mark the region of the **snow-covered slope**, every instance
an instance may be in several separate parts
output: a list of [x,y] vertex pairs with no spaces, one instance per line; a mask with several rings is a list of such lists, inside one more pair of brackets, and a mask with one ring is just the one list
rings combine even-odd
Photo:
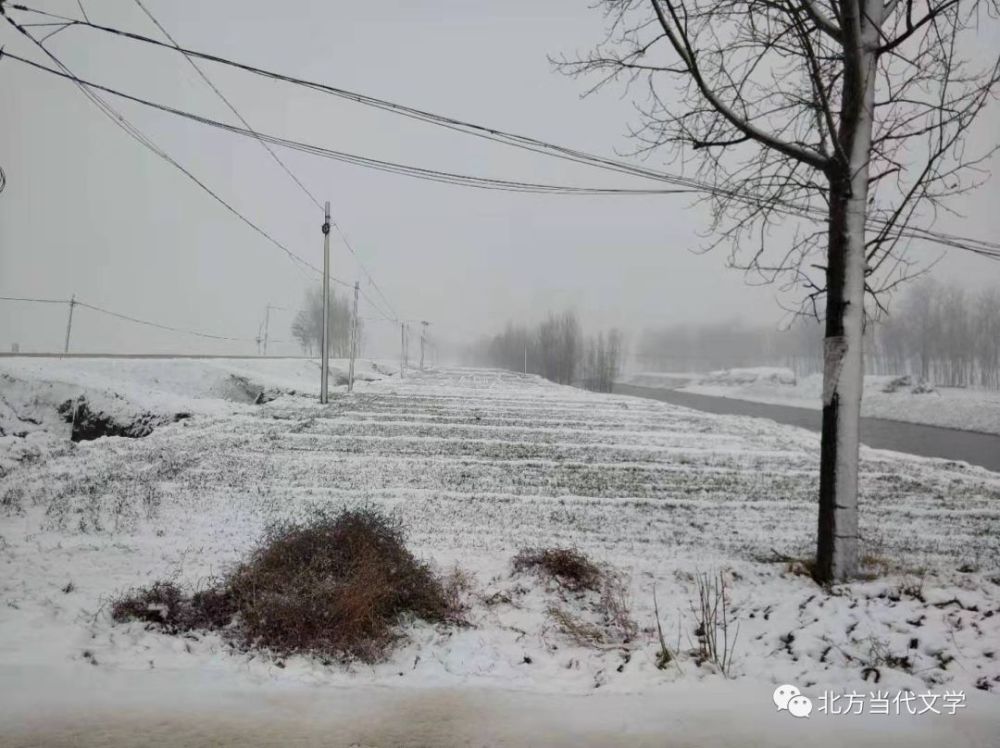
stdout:
[[[319,396],[319,361],[306,359],[188,359],[4,357],[0,359],[0,477],[18,460],[31,459],[66,445],[81,397],[96,416],[125,426],[142,418],[153,425],[195,413],[221,415],[251,409],[257,399],[269,399],[280,393]],[[392,373],[392,369],[377,363],[363,360],[357,362],[355,378],[359,389]],[[343,390],[348,368],[347,360],[331,360],[331,390]]]

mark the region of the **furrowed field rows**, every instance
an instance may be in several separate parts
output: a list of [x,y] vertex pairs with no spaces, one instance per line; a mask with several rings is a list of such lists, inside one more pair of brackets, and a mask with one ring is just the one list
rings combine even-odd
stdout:
[[607,444],[613,440],[620,445],[681,446],[725,448],[741,446],[741,440],[721,437],[712,434],[665,430],[662,425],[641,430],[569,427],[563,424],[548,426],[504,425],[480,423],[441,423],[423,420],[351,420],[343,418],[336,420],[317,420],[298,433],[329,436],[387,437],[468,438],[488,438],[494,441],[546,443],[572,442],[578,444]]
[[[659,556],[719,554],[745,558],[806,549],[815,530],[818,442],[814,435],[761,420],[713,416],[649,401],[585,393],[508,375],[475,378],[448,374],[381,383],[353,395],[337,394],[327,408],[294,396],[222,416],[206,415],[159,429],[145,440],[113,439],[84,444],[36,469],[26,465],[21,481],[41,504],[61,495],[84,504],[103,491],[131,491],[154,480],[179,518],[234,510],[256,516],[263,510],[293,513],[309,505],[372,502],[401,512],[420,545],[456,548],[503,548],[561,538],[584,547],[619,547]],[[866,542],[879,541],[883,552],[942,557],[960,547],[992,542],[982,528],[1000,529],[1000,479],[963,465],[915,460],[888,453],[865,451],[861,475]]]

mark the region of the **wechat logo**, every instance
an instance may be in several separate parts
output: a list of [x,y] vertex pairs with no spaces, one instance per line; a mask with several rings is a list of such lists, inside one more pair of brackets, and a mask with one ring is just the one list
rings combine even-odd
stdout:
[[788,711],[794,718],[808,718],[813,708],[812,701],[807,697],[802,695],[799,689],[795,685],[786,684],[777,687],[773,693],[773,701],[779,711]]

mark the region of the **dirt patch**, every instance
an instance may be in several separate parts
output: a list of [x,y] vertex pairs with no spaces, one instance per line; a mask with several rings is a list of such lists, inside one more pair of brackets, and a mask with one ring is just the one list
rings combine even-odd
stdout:
[[146,412],[127,418],[93,410],[85,397],[81,396],[74,400],[67,400],[58,406],[57,411],[64,421],[71,425],[71,440],[75,442],[92,440],[105,436],[116,436],[130,438],[141,438],[149,435],[160,425],[189,417],[188,413],[180,413],[172,417],[168,417]]
[[304,524],[291,523],[273,527],[251,557],[214,586],[189,596],[169,582],[127,593],[113,603],[112,618],[116,621],[140,620],[175,634],[194,629],[222,630],[238,647],[266,649],[278,655],[309,654],[335,659],[374,662],[382,659],[400,637],[399,626],[408,617],[435,623],[459,623],[455,596],[437,576],[406,549],[400,523],[374,511],[362,508],[333,515],[321,514]]

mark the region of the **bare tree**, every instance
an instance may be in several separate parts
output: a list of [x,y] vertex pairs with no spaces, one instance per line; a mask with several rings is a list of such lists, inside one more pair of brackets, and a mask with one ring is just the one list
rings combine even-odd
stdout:
[[545,319],[532,327],[508,323],[502,333],[481,339],[465,350],[465,358],[469,363],[490,365],[514,371],[525,370],[561,384],[580,384],[589,389],[610,393],[611,386],[620,373],[624,351],[624,335],[616,329],[585,339],[581,326],[574,312],[566,311],[560,314],[549,313]]
[[[714,188],[711,198],[717,242],[731,245],[730,263],[762,279],[806,288],[803,308],[819,316],[825,299],[824,388],[817,557],[820,580],[847,579],[855,570],[857,554],[857,480],[865,298],[881,309],[880,295],[914,273],[901,244],[900,229],[931,218],[943,199],[976,186],[985,177],[978,168],[990,154],[969,154],[965,148],[968,130],[990,100],[1000,78],[1000,57],[977,70],[966,56],[975,45],[961,44],[965,32],[1000,12],[997,0],[599,0],[609,19],[608,38],[586,57],[556,61],[565,73],[601,75],[595,89],[617,78],[642,86],[641,123],[632,131],[644,153],[667,145],[681,161],[694,156],[698,171]],[[768,241],[772,228],[785,224],[790,242]],[[810,221],[825,218],[823,229]]]
[[538,327],[536,345],[540,359],[539,374],[552,381],[564,384],[575,384],[577,377],[577,366],[582,356],[582,333],[578,319],[572,311],[567,311],[559,315],[550,314]]
[[994,288],[987,288],[974,295],[966,293],[961,287],[945,285],[928,279],[909,287],[897,304],[898,312],[877,326],[879,355],[888,357],[891,373],[913,373],[928,381],[949,386],[975,386],[1000,389],[1000,293]]
[[977,297],[974,321],[976,340],[976,353],[978,361],[979,386],[1000,389],[1000,291],[993,287],[982,291]]
[[[293,336],[299,343],[303,350],[312,355],[313,351],[320,351],[322,347],[323,313],[323,296],[321,287],[307,289],[303,305],[294,318],[291,330]],[[331,295],[329,314],[330,356],[336,358],[350,357],[352,311],[349,302]],[[358,351],[360,354],[363,326],[363,320],[358,320]]]
[[589,338],[586,345],[586,351],[582,364],[583,373],[582,378],[583,386],[587,389],[599,392],[612,392],[614,383],[620,375],[624,350],[624,337],[621,331],[613,327],[610,331],[597,333]]

